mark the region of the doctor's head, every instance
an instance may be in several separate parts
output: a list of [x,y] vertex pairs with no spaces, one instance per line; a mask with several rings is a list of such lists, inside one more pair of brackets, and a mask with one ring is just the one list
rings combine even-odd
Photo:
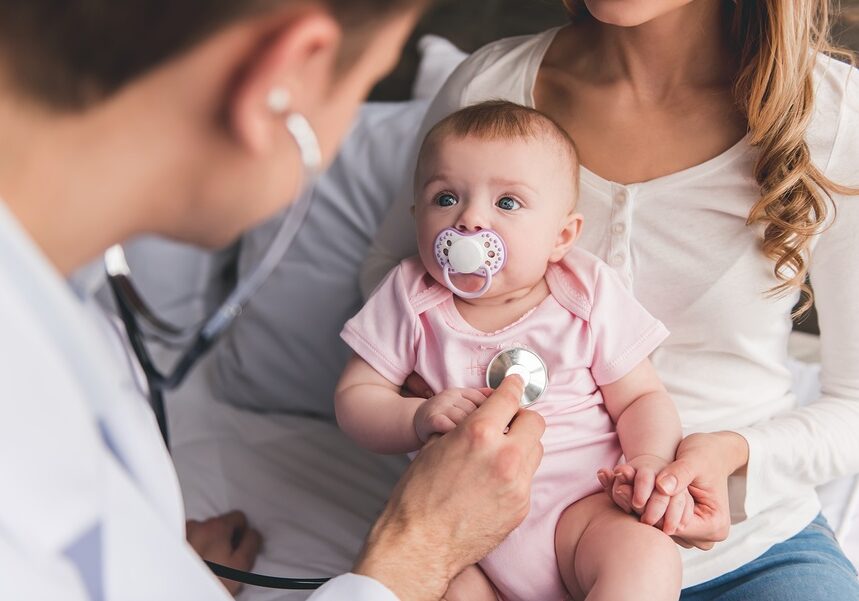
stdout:
[[[420,149],[415,177],[414,211],[420,255],[429,273],[440,282],[444,281],[442,264],[448,261],[435,255],[439,251],[448,257],[452,269],[461,271],[452,255],[461,252],[454,248],[463,237],[477,239],[485,249],[475,260],[498,272],[484,298],[493,298],[532,286],[543,277],[549,263],[560,261],[579,236],[583,219],[575,210],[578,191],[579,164],[574,143],[567,133],[548,117],[536,110],[505,101],[488,101],[461,109],[442,120],[429,131]],[[453,275],[452,284],[461,291],[474,292],[485,284],[482,264],[476,275]],[[500,245],[492,235],[493,231],[503,242],[504,251],[494,247]],[[437,238],[442,232],[453,232],[450,238]]]
[[[114,187],[116,202],[139,214],[128,228],[155,232],[202,245],[224,244],[250,225],[274,213],[294,197],[302,182],[298,148],[283,123],[288,110],[302,113],[318,136],[324,164],[332,158],[358,107],[376,81],[394,66],[404,43],[426,0],[99,0],[58,2],[47,0],[0,0],[0,125],[5,136],[14,136],[19,172],[31,169],[30,155],[51,161],[53,149],[66,144],[78,148],[80,160],[102,171],[104,187]],[[7,161],[1,194],[11,197],[16,189],[13,169]],[[127,202],[135,193],[155,199],[147,205]],[[106,191],[90,185],[91,193]]]

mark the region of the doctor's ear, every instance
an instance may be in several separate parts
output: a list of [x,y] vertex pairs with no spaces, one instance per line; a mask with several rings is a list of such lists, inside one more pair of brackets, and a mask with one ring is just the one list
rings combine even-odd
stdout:
[[581,234],[584,219],[581,214],[571,211],[567,216],[563,227],[558,235],[552,252],[549,258],[550,262],[558,262],[567,254]]
[[297,14],[282,16],[279,22],[260,34],[259,44],[240,67],[237,80],[232,90],[227,110],[230,128],[234,136],[253,153],[264,154],[270,151],[283,130],[283,116],[288,109],[304,113],[319,102],[331,86],[336,73],[342,34],[340,26],[330,14],[320,9],[307,9]]

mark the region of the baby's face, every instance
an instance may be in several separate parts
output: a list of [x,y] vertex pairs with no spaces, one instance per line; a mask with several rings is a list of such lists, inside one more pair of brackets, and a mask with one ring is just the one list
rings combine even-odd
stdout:
[[[576,194],[574,168],[567,154],[556,141],[531,139],[494,140],[446,135],[436,140],[425,150],[416,174],[415,191],[415,215],[420,256],[429,273],[439,282],[443,282],[442,271],[435,258],[433,247],[437,235],[446,228],[453,228],[465,234],[488,229],[496,231],[507,245],[507,259],[504,268],[494,276],[491,288],[482,298],[497,297],[533,286],[542,278],[549,263],[560,260],[578,235],[582,218],[574,212]],[[456,275],[452,277],[454,285],[465,291],[477,290],[484,284],[484,277],[477,275]]]

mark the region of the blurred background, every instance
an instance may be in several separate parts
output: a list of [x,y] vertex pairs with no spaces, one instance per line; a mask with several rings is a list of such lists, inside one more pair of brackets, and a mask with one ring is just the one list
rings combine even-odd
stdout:
[[[492,41],[505,37],[537,32],[566,22],[567,16],[560,0],[436,0],[433,8],[424,17],[409,40],[400,63],[393,72],[374,89],[370,100],[379,101],[396,101],[409,99],[419,59],[416,42],[425,34],[434,34],[448,39],[465,52],[471,52]],[[833,2],[833,25],[831,35],[833,41],[839,46],[850,49],[859,57],[859,0],[843,0]],[[815,334],[819,333],[816,312],[812,309],[795,324],[796,329]]]

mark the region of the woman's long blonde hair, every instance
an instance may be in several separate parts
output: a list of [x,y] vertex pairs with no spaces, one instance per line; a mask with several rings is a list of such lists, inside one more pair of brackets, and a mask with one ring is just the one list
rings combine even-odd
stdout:
[[[832,194],[859,194],[859,190],[833,182],[812,162],[805,134],[813,113],[814,91],[812,77],[815,64],[821,53],[853,64],[853,55],[832,45],[829,38],[831,9],[829,0],[727,0],[732,12],[731,34],[738,54],[740,67],[734,82],[734,99],[748,121],[750,144],[761,149],[753,174],[761,188],[761,196],[750,212],[746,225],[762,224],[764,228],[762,249],[766,256],[774,261],[774,273],[780,283],[769,291],[774,295],[782,295],[799,288],[804,299],[795,312],[800,315],[811,307],[814,295],[806,282],[809,248],[813,236],[821,231],[828,217]],[[574,20],[586,14],[583,0],[562,0]]]

